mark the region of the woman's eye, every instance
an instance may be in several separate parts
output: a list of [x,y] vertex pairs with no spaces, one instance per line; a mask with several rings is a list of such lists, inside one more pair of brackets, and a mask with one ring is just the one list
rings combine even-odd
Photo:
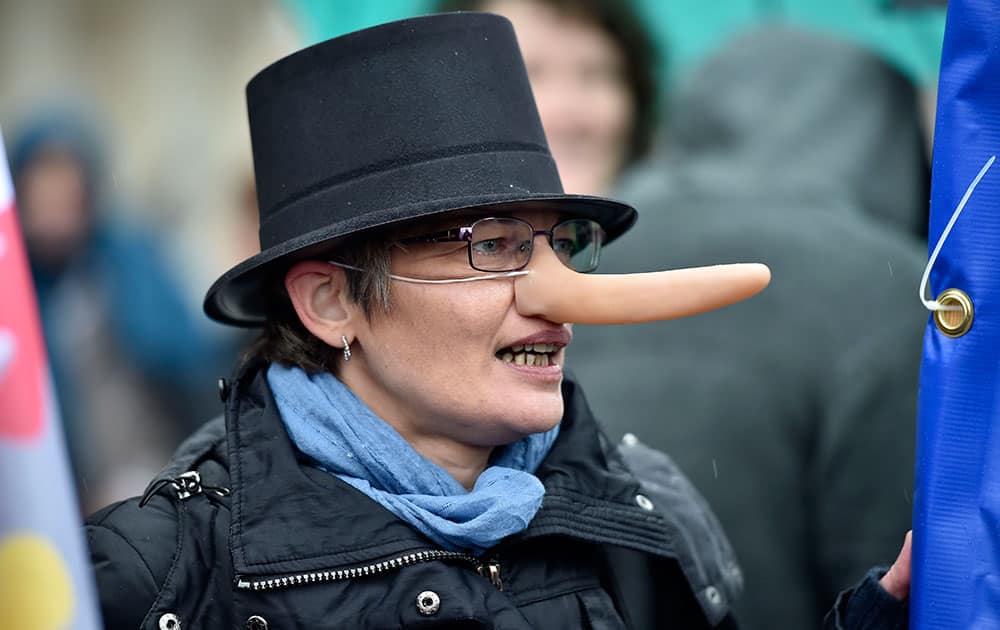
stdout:
[[495,255],[503,250],[503,239],[497,238],[478,241],[472,244],[472,248],[476,254],[485,255]]
[[571,239],[554,239],[552,245],[554,251],[559,254],[573,255],[576,251],[575,242]]

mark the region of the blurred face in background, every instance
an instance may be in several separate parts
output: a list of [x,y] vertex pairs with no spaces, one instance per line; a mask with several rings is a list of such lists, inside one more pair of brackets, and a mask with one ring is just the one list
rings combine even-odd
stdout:
[[547,138],[567,193],[604,195],[610,187],[626,161],[636,108],[626,80],[625,57],[613,39],[596,24],[584,18],[532,0],[494,0],[483,5],[482,10],[499,14],[512,21],[526,63],[534,95]]
[[57,268],[65,264],[86,241],[90,226],[90,211],[88,205],[88,193],[84,169],[78,158],[69,151],[54,147],[41,151],[21,172],[16,183],[17,201],[25,239],[33,260],[47,267]]

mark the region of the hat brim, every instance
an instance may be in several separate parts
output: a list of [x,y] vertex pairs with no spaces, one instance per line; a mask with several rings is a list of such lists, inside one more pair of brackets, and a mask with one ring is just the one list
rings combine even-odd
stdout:
[[615,239],[631,227],[637,219],[637,212],[629,205],[604,197],[558,194],[536,194],[529,197],[512,195],[442,200],[433,204],[423,204],[371,213],[315,230],[265,250],[233,267],[215,281],[206,294],[203,308],[209,317],[221,323],[243,327],[262,326],[269,310],[267,300],[272,293],[264,289],[282,279],[289,266],[295,262],[308,259],[335,248],[338,240],[387,226],[456,211],[494,212],[498,213],[532,209],[549,209],[569,216],[590,218],[598,222],[606,232],[608,242]]

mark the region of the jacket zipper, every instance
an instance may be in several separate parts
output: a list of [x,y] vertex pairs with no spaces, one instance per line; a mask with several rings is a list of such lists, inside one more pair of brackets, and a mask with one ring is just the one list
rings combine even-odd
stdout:
[[472,565],[478,574],[486,578],[499,590],[503,590],[499,563],[494,560],[483,561],[464,553],[439,550],[425,550],[406,554],[376,563],[346,569],[318,571],[271,578],[250,579],[241,576],[237,576],[237,588],[245,590],[266,591],[304,584],[331,582],[376,575],[408,566],[429,561],[442,560],[460,561]]
[[[473,566],[478,574],[486,578],[499,590],[503,590],[499,561],[495,560],[482,561],[465,553],[440,550],[424,550],[395,557],[388,560],[363,566],[346,569],[318,571],[271,578],[264,578],[253,580],[237,577],[237,587],[244,590],[264,591],[309,583],[318,583],[349,579],[375,575],[419,563],[437,560],[449,560],[465,562]],[[179,500],[183,501],[204,491],[211,491],[222,497],[228,496],[231,492],[228,488],[203,485],[199,472],[188,471],[172,479],[166,479],[149,491],[143,499],[143,504],[161,486],[169,483],[174,489]]]

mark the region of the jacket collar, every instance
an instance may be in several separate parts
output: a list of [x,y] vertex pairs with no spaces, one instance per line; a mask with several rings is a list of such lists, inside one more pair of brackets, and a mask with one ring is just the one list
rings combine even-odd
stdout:
[[642,508],[636,499],[641,496],[639,482],[625,463],[618,449],[612,446],[594,418],[581,389],[571,378],[565,378],[563,383],[564,413],[560,435],[548,457],[536,473],[546,487],[543,505],[521,537],[528,538],[544,535],[565,535],[596,543],[619,545],[662,556],[671,555],[673,548],[667,524],[660,514]]
[[[271,575],[336,568],[367,563],[394,555],[435,548],[434,544],[366,496],[331,475],[306,465],[285,431],[265,378],[265,364],[257,362],[244,366],[234,382],[226,409],[232,510],[230,550],[237,575]],[[636,505],[639,484],[599,430],[577,385],[566,379],[563,389],[566,408],[559,437],[537,474],[547,489],[543,505],[528,529],[508,541],[547,535],[563,535],[593,542],[615,544],[662,555],[671,549],[663,518]]]

